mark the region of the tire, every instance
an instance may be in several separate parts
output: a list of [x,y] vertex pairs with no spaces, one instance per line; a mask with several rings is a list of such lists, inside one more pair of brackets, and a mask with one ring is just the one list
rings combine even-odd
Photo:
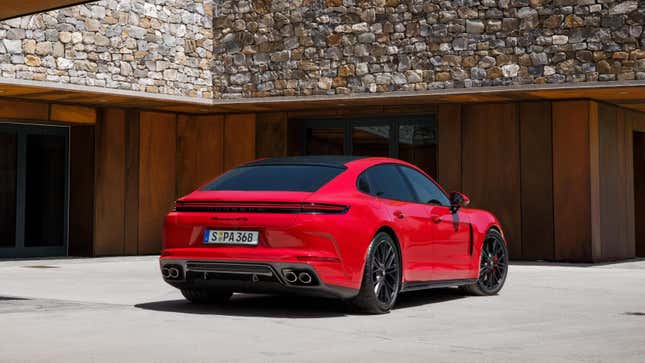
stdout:
[[390,235],[381,231],[374,237],[368,249],[365,266],[361,287],[358,294],[352,301],[353,306],[361,312],[376,314],[383,314],[389,312],[394,305],[398,296],[401,284],[401,260],[398,247]]
[[461,287],[464,291],[472,295],[481,296],[488,296],[497,294],[503,287],[507,276],[508,268],[508,252],[506,244],[500,232],[496,230],[492,229],[487,232],[486,237],[482,246],[480,257],[480,269],[478,281],[472,285],[468,285]]
[[232,297],[232,292],[212,290],[196,289],[193,288],[189,289],[181,289],[181,293],[186,299],[192,303],[197,304],[221,304],[226,302]]

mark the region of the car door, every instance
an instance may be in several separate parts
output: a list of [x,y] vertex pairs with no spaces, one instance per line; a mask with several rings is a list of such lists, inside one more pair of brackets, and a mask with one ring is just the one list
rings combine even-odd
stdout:
[[471,253],[470,238],[470,223],[465,214],[459,211],[453,212],[450,206],[450,202],[444,191],[440,188],[427,176],[412,168],[405,166],[399,166],[400,170],[409,182],[416,196],[418,202],[424,203],[426,212],[430,218],[425,227],[431,237],[428,260],[431,265],[432,273],[432,280],[449,280],[467,278],[470,272]]
[[405,179],[395,164],[380,164],[367,169],[358,179],[358,189],[379,198],[391,222],[392,227],[396,232],[403,251],[402,255],[403,275],[405,281],[426,281],[432,278],[431,249],[431,239],[427,227],[430,222],[429,216],[424,205],[415,202],[415,196],[409,184]]

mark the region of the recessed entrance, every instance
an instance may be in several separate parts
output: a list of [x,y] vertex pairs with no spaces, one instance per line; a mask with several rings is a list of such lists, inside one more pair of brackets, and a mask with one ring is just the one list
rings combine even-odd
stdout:
[[634,186],[635,208],[635,221],[636,257],[645,257],[645,132],[634,132]]
[[68,142],[69,128],[62,127],[4,124],[0,124],[0,257],[23,257],[62,256],[67,255],[68,226]]
[[303,142],[303,153],[307,155],[351,155],[392,157],[401,159],[417,165],[432,176],[436,177],[436,150],[437,124],[433,115],[420,117],[372,118],[310,120],[305,122]]

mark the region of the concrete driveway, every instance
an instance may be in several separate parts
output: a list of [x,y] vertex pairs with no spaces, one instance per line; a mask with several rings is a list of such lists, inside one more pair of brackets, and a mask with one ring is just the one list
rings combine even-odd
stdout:
[[45,362],[293,362],[370,362],[487,361],[494,362],[568,361],[645,362],[645,261],[596,266],[512,265],[506,287],[496,297],[466,297],[454,288],[404,294],[391,314],[378,316],[356,315],[342,303],[328,300],[258,295],[235,295],[228,305],[221,307],[198,307],[185,302],[178,292],[161,281],[156,257],[12,261],[0,262],[0,362],[40,361]]

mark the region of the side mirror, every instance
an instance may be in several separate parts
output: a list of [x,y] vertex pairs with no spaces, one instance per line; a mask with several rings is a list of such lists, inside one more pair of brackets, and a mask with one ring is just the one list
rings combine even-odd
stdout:
[[459,192],[451,192],[450,195],[451,210],[453,213],[458,211],[459,209],[463,207],[467,207],[470,203],[470,199],[464,194]]

